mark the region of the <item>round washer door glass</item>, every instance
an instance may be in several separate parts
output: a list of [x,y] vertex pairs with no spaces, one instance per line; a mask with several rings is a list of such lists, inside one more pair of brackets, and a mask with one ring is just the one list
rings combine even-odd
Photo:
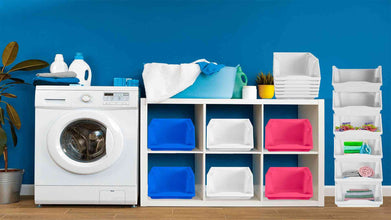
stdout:
[[74,122],[65,127],[62,133],[60,138],[60,142],[63,152],[70,158],[79,162],[92,162],[98,160],[106,155],[106,128],[103,124],[93,120],[82,119]]
[[115,163],[122,153],[123,147],[123,135],[117,123],[110,117],[98,111],[85,111],[81,110],[66,114],[56,120],[50,129],[47,135],[47,148],[51,157],[56,164],[62,168],[70,172],[80,174],[90,174],[99,172],[106,169]]

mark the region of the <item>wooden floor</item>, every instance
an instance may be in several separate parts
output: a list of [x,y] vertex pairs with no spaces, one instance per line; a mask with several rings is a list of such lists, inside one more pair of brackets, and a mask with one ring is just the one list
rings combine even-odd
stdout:
[[5,205],[0,205],[0,219],[82,219],[122,219],[139,220],[148,219],[171,220],[200,220],[204,219],[211,220],[240,219],[278,219],[282,220],[289,219],[314,219],[318,220],[325,219],[339,219],[344,220],[353,219],[357,220],[362,219],[391,220],[391,197],[384,198],[384,205],[380,208],[337,208],[334,204],[334,197],[326,197],[326,206],[321,208],[317,207],[303,208],[196,208],[198,207],[190,208],[140,207],[135,208],[114,206],[43,206],[40,208],[35,207],[34,202],[32,197],[24,197],[20,203]]

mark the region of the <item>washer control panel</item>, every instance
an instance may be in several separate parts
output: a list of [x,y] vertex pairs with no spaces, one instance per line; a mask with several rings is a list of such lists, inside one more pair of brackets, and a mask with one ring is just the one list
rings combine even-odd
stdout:
[[103,98],[103,104],[106,105],[129,105],[129,93],[127,92],[105,92]]

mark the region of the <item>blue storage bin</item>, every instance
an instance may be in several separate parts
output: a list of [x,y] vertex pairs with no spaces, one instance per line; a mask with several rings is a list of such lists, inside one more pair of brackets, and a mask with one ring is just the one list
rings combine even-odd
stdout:
[[236,75],[236,71],[237,71],[236,67],[223,67],[219,72],[209,75],[201,73],[196,80],[194,84],[183,91],[172,97],[174,98],[201,98],[228,99],[232,98],[235,83]]
[[190,151],[195,148],[195,129],[193,123],[191,119],[152,119],[148,127],[148,148],[152,150],[177,150]]
[[152,167],[149,173],[148,178],[148,196],[154,199],[192,199],[195,195],[195,179],[193,171],[190,167]]
[[130,78],[114,78],[114,84],[112,85],[117,86],[123,86],[134,87],[138,87],[139,85],[139,80],[137,80]]

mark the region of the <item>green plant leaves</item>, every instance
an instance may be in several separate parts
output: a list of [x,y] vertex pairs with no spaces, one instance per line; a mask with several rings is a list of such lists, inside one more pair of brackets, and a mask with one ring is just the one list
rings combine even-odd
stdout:
[[11,122],[10,120],[9,122],[10,128],[13,141],[14,147],[18,146],[17,145],[17,141],[18,143],[16,132],[15,127]]
[[8,73],[16,71],[29,71],[41,69],[46,67],[50,65],[46,62],[41,60],[34,59],[30,59],[32,60],[27,60],[19,63],[12,67],[8,72]]
[[21,122],[18,114],[14,108],[9,104],[7,102],[6,107],[7,113],[10,119],[10,122],[18,129],[20,129],[21,125]]
[[0,155],[2,155],[4,151],[4,148],[7,142],[7,137],[6,133],[3,128],[0,127]]
[[5,80],[11,78],[11,75],[10,74],[2,73],[4,74],[0,74],[0,82]]
[[4,109],[2,108],[0,108],[0,120],[1,124],[5,125],[4,124]]
[[17,43],[17,42],[13,41],[15,42],[10,42],[5,48],[3,52],[2,59],[3,66],[7,66],[11,64],[15,61],[18,51],[19,47]]
[[12,98],[16,98],[17,96],[13,94],[9,93],[1,93],[0,95],[5,97]]

